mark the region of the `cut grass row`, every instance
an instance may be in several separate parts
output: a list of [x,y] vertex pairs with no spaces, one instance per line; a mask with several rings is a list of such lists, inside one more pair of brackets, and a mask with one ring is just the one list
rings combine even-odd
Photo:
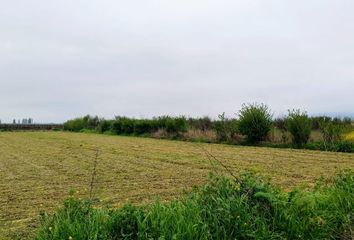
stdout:
[[269,177],[272,183],[286,190],[305,184],[311,185],[321,176],[329,177],[341,170],[348,168],[354,169],[354,154],[299,150],[249,147],[195,143],[144,138],[60,132],[2,132],[0,136],[0,193],[0,239],[5,238],[13,239],[16,235],[22,238],[28,235],[38,223],[38,215],[41,209],[51,211],[61,204],[71,189],[77,190],[76,196],[80,198],[87,197],[93,159],[96,151],[99,150],[99,157],[97,183],[95,187],[95,196],[102,200],[102,204],[109,204],[117,206],[129,201],[135,203],[142,204],[150,202],[157,197],[166,200],[179,196],[185,189],[189,189],[194,185],[201,185],[205,182],[210,171],[221,170],[221,166],[212,166],[203,149],[210,151],[236,174],[246,169],[252,169],[264,176]]

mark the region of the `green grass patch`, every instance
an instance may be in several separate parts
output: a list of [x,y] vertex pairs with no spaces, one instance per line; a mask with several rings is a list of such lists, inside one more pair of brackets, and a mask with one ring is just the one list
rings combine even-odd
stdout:
[[138,206],[128,204],[116,209],[106,208],[97,209],[91,201],[77,199],[70,197],[64,201],[64,206],[57,210],[54,215],[41,214],[41,224],[36,236],[36,240],[53,239],[351,239],[352,235],[354,214],[354,171],[346,171],[341,173],[334,178],[320,181],[313,188],[305,190],[297,189],[290,192],[285,192],[275,187],[265,180],[254,174],[248,173],[242,175],[237,179],[213,176],[207,184],[186,194],[182,198],[167,202],[156,201],[150,205]]

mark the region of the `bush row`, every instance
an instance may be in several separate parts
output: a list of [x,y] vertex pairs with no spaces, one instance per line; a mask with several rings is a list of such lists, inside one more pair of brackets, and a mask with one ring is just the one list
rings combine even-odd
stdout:
[[[320,116],[317,116],[313,117],[309,117],[309,119],[311,123],[311,129],[314,130],[320,130],[322,124],[325,123],[330,123],[341,126],[341,127],[346,128],[350,128],[352,124],[353,120],[349,117],[340,118],[338,117]],[[273,124],[274,122],[274,126],[280,129],[286,130],[286,125],[287,117],[280,117],[275,119],[274,118]]]
[[129,135],[139,135],[150,134],[157,131],[161,129],[165,130],[168,134],[177,135],[183,132],[187,132],[187,122],[186,118],[182,117],[175,117],[163,116],[158,118],[150,119],[135,119],[124,117],[116,117],[114,121],[110,121],[111,125],[109,130],[118,135],[124,134]]
[[323,147],[319,149],[331,151],[343,149],[340,145],[349,145],[342,138],[344,127],[351,127],[351,118],[338,119],[340,118],[318,117],[309,117],[306,112],[298,110],[289,110],[288,116],[285,118],[273,120],[271,111],[266,104],[252,103],[254,104],[244,104],[238,113],[236,118],[227,118],[224,113],[219,116],[217,120],[212,120],[208,117],[198,118],[192,118],[163,116],[151,119],[137,119],[119,116],[112,120],[107,120],[87,115],[87,116],[67,121],[64,125],[64,130],[75,131],[83,131],[87,129],[91,131],[96,131],[100,133],[108,132],[119,135],[151,135],[161,130],[165,131],[168,137],[173,138],[184,139],[182,134],[189,130],[212,131],[216,132],[216,142],[223,143],[240,143],[245,138],[247,144],[258,144],[269,139],[271,128],[277,128],[281,130],[284,137],[286,132],[290,132],[293,147],[300,148],[306,148],[310,138],[311,131],[315,128],[321,132]]
[[326,151],[339,152],[354,153],[354,143],[352,142],[342,140],[334,143],[327,143],[326,145],[326,142],[311,142],[306,144],[304,148],[312,150],[317,150]]
[[87,115],[87,116],[67,121],[64,125],[64,130],[79,132],[85,129],[98,131],[99,133],[103,133],[109,131],[114,134],[121,135],[139,135],[150,134],[161,129],[165,130],[168,134],[175,135],[182,133],[187,131],[188,122],[185,117],[176,117],[164,116],[151,119],[137,119],[125,117],[118,116],[113,120],[107,120],[94,117]]
[[64,206],[53,215],[41,214],[41,224],[37,232],[36,240],[61,239],[90,240],[109,239],[214,239],[351,239],[354,216],[354,172],[348,171],[338,175],[334,180],[319,182],[312,190],[296,190],[285,193],[253,174],[245,174],[236,180],[232,180],[222,177],[215,177],[202,188],[196,189],[182,198],[168,203],[162,203],[158,201],[150,205],[137,207],[129,204],[117,209],[102,208],[98,209],[93,207],[91,201],[82,201],[71,197],[64,202]]
[[101,119],[97,116],[93,116],[87,115],[85,116],[80,118],[76,118],[71,120],[66,121],[64,124],[64,130],[78,132],[85,129],[94,130],[95,130],[102,121],[104,121],[104,119]]
[[343,140],[343,141],[338,142],[330,144],[326,144],[323,142],[318,141],[310,142],[309,142],[305,144],[300,147],[295,146],[291,144],[281,143],[283,144],[266,143],[260,146],[268,147],[279,148],[293,148],[293,147],[301,149],[315,150],[324,151],[339,152],[350,153],[354,153],[354,143],[352,142]]

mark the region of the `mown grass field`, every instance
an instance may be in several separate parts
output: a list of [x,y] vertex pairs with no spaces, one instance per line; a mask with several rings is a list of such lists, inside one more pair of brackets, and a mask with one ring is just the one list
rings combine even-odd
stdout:
[[183,190],[205,182],[210,172],[221,168],[212,165],[206,156],[204,149],[210,152],[225,164],[236,174],[247,169],[253,169],[266,176],[270,177],[272,182],[283,188],[288,189],[303,185],[310,185],[321,176],[328,177],[343,169],[348,168],[354,169],[354,154],[285,149],[264,148],[195,143],[144,138],[58,132],[1,132],[0,140],[0,239],[25,238],[38,223],[38,216],[41,209],[50,211],[60,205],[71,189],[77,191],[76,195],[82,198],[87,197],[95,153],[98,149],[97,182],[94,189],[96,197],[102,200],[101,204],[119,205],[128,201],[135,203],[146,203],[157,197],[167,200],[179,195]]

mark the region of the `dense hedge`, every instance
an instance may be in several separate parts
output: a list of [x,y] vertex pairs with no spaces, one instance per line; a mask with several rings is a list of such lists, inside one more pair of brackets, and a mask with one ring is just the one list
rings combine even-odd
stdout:
[[113,120],[109,120],[101,119],[96,116],[94,117],[87,115],[86,117],[70,120],[64,123],[64,130],[78,132],[82,131],[86,129],[93,130],[102,133],[109,131],[113,133],[119,135],[141,135],[150,134],[160,129],[165,130],[168,134],[173,135],[177,135],[181,133],[186,132],[188,128],[188,120],[184,117],[177,117],[163,116],[151,119],[137,119],[119,116]]
[[89,115],[87,115],[81,118],[77,118],[70,120],[66,121],[64,124],[64,130],[78,132],[84,129],[95,130],[96,130],[101,121],[103,121],[103,119],[99,119],[97,115],[93,117]]
[[[343,132],[353,129],[352,123],[350,118],[332,118],[324,116],[320,117],[309,117],[306,113],[299,110],[290,111],[288,116],[284,118],[271,119],[271,112],[265,104],[252,104],[244,105],[236,118],[227,118],[224,113],[219,115],[218,119],[210,119],[209,117],[197,118],[192,118],[163,116],[150,119],[138,119],[118,116],[110,120],[88,115],[84,117],[71,120],[64,123],[64,130],[78,132],[89,132],[108,133],[117,135],[151,136],[184,140],[199,141],[222,143],[235,144],[255,144],[278,147],[289,146],[287,147],[305,148],[329,151],[353,152],[351,143],[342,141]],[[318,130],[322,136],[321,143],[309,142],[311,130]],[[271,128],[280,130],[282,143],[280,140],[272,142],[270,130]],[[288,144],[288,139],[292,140],[293,144]],[[291,138],[286,134],[291,133]]]
[[295,147],[291,144],[282,144],[266,143],[262,145],[256,145],[259,146],[269,147],[278,148],[295,148],[302,149],[315,150],[324,151],[339,152],[350,153],[354,153],[354,143],[349,141],[342,140],[342,141],[331,144],[326,144],[323,142],[318,141],[312,142],[310,142],[300,147]]
[[[317,116],[315,117],[309,117],[311,124],[311,129],[314,130],[320,130],[320,128],[321,124],[326,123],[332,123],[336,125],[340,126],[343,128],[351,128],[352,126],[353,119],[349,118],[351,117],[346,117],[342,118],[336,117],[333,118],[328,116]],[[278,117],[273,120],[273,125],[279,129],[287,130],[286,129],[286,124],[287,118],[285,117]]]
[[327,144],[324,142],[315,142],[307,143],[304,147],[304,148],[312,150],[317,150],[326,151],[339,152],[354,153],[354,144],[353,142],[345,141],[338,141],[338,142]]

